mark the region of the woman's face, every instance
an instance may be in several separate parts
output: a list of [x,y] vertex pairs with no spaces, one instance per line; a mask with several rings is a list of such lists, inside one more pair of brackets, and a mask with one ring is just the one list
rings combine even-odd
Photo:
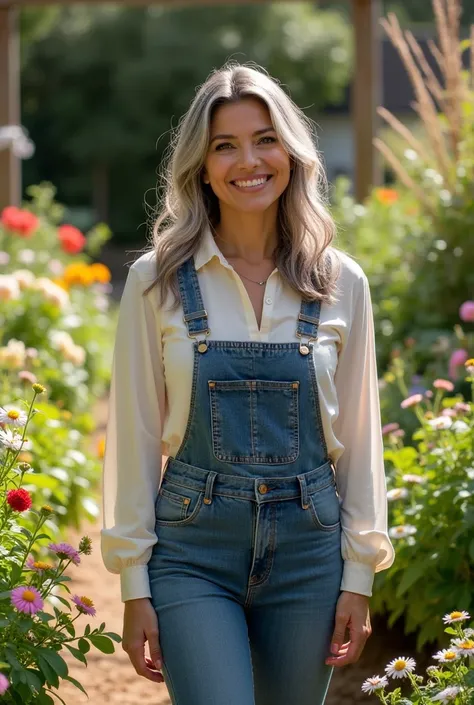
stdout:
[[290,177],[290,157],[280,142],[274,129],[268,109],[262,102],[252,98],[246,98],[238,102],[221,105],[216,109],[211,124],[210,144],[204,164],[203,181],[209,183],[220,204],[241,211],[251,212],[264,211],[277,201],[288,185]]

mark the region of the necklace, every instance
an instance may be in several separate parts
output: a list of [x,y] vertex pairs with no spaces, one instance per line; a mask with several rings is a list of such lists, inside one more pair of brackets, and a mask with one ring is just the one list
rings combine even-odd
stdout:
[[233,267],[237,274],[247,280],[255,284],[258,284],[259,286],[263,286],[267,283],[268,279],[268,278],[262,281],[256,281],[247,277],[246,275],[241,274],[235,270],[235,267]]

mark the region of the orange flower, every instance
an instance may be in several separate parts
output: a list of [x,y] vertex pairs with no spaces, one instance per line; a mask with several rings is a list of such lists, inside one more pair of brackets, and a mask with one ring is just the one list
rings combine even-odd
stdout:
[[93,263],[89,268],[91,272],[94,276],[95,281],[104,284],[110,282],[111,278],[111,273],[108,267],[101,263]]
[[394,189],[386,188],[376,188],[375,191],[375,195],[378,201],[385,205],[390,205],[394,203],[399,200],[399,196],[398,192]]
[[106,438],[102,437],[98,440],[97,447],[97,454],[99,459],[103,459],[105,454],[105,439]]
[[94,277],[90,267],[84,263],[75,263],[67,266],[63,274],[63,279],[67,286],[79,285],[82,286],[91,286],[94,282]]

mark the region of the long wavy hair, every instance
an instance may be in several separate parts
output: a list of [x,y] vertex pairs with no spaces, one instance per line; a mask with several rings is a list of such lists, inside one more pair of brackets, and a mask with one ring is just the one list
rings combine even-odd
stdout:
[[279,199],[278,220],[278,242],[275,254],[276,265],[282,277],[306,300],[335,301],[339,268],[338,250],[330,246],[335,234],[335,224],[327,208],[327,180],[316,144],[314,124],[291,99],[278,83],[260,66],[230,62],[212,72],[197,92],[188,110],[173,133],[161,173],[163,196],[160,207],[153,214],[153,234],[147,252],[154,250],[156,254],[156,277],[143,295],[158,285],[161,302],[165,300],[170,290],[174,296],[172,306],[177,307],[179,299],[176,273],[181,264],[196,253],[206,228],[214,229],[219,222],[219,203],[210,186],[203,183],[202,172],[210,141],[210,126],[215,111],[219,106],[251,97],[263,102],[268,108],[274,128],[293,164],[289,184]]

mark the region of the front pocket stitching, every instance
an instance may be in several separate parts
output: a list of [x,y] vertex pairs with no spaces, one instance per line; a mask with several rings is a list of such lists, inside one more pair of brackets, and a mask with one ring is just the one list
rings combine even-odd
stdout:
[[340,526],[340,518],[335,524],[329,525],[325,525],[320,522],[313,500],[312,494],[309,498],[310,504],[310,510],[312,515],[313,521],[317,527],[323,531],[329,531],[327,532],[333,531]]
[[191,514],[182,520],[173,521],[161,520],[156,517],[156,524],[162,526],[182,526],[187,524],[191,522],[195,517],[198,513],[201,507],[203,498],[203,492],[200,492],[197,502],[196,506]]

